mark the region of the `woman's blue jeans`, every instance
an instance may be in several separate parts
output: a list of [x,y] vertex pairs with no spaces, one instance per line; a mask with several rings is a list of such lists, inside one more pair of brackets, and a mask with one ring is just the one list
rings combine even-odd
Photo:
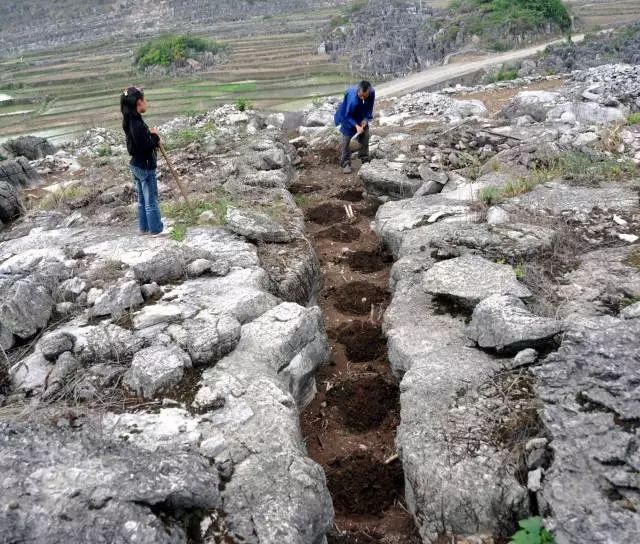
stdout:
[[162,232],[163,228],[158,201],[158,192],[156,174],[156,170],[146,170],[130,164],[130,168],[135,180],[137,192],[139,229],[143,233],[149,232],[155,234]]

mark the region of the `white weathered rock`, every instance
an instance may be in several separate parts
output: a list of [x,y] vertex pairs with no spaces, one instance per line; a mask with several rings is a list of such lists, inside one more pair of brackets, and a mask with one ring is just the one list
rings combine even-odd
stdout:
[[176,346],[151,346],[140,351],[135,354],[129,370],[125,373],[124,384],[135,393],[149,399],[163,389],[177,384],[182,380],[185,368],[191,368],[191,361],[188,355]]
[[426,291],[434,295],[452,297],[459,300],[468,305],[475,306],[482,300],[492,295],[511,295],[522,298],[527,298],[531,296],[531,292],[517,280],[513,269],[510,265],[497,264],[475,255],[469,254],[434,264],[423,276],[423,284]]
[[12,385],[15,390],[33,394],[41,393],[44,389],[47,377],[53,367],[44,357],[40,352],[36,351],[31,355],[24,359],[17,365],[13,367],[11,375]]
[[75,338],[70,334],[66,332],[54,331],[43,336],[41,340],[38,343],[38,348],[46,359],[50,360],[54,360],[61,354],[67,351],[72,351],[73,349]]
[[140,287],[136,281],[128,281],[109,288],[99,296],[95,300],[92,311],[95,316],[111,315],[117,316],[128,310],[144,304],[144,300],[140,291]]
[[200,276],[211,270],[213,264],[210,260],[206,259],[197,259],[191,263],[187,267],[187,274],[191,277],[195,277]]
[[171,325],[167,331],[176,343],[189,353],[194,365],[201,365],[212,364],[234,349],[240,339],[241,325],[237,319],[227,313],[215,314],[205,309],[192,319],[188,319],[179,324]]
[[249,240],[278,243],[285,243],[291,241],[291,236],[281,224],[275,221],[265,214],[229,207],[226,213],[226,226],[232,231],[245,237]]
[[541,345],[549,341],[563,330],[564,326],[560,321],[536,316],[530,312],[519,298],[509,295],[492,295],[482,300],[474,309],[471,322],[467,330],[468,336],[482,348],[493,348],[499,351],[516,351]]

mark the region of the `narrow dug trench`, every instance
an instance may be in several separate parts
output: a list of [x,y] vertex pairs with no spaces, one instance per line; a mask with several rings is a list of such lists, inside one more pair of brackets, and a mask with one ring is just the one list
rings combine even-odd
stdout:
[[[417,544],[421,542],[411,517],[404,505],[404,477],[401,464],[395,455],[395,434],[399,419],[399,389],[388,364],[386,340],[381,330],[381,319],[390,299],[388,284],[391,259],[379,247],[377,238],[370,228],[371,217],[375,214],[375,206],[363,199],[361,181],[354,175],[344,175],[337,166],[325,164],[313,158],[305,161],[297,186],[305,196],[303,205],[307,231],[320,261],[324,284],[319,298],[332,350],[332,362],[319,369],[317,376],[318,394],[300,418],[309,456],[324,467],[336,514],[334,530],[328,536],[329,544],[383,543],[388,544]],[[356,216],[349,220],[344,205],[350,206]]]

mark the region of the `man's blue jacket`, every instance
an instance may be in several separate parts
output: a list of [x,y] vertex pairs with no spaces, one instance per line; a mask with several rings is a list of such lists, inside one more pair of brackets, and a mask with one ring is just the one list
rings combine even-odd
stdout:
[[358,96],[358,87],[355,86],[348,89],[345,94],[343,102],[339,106],[334,117],[335,124],[340,126],[340,130],[342,134],[349,137],[353,137],[356,133],[356,124],[360,124],[364,119],[373,120],[373,109],[375,101],[375,90],[371,88],[367,99],[363,101]]

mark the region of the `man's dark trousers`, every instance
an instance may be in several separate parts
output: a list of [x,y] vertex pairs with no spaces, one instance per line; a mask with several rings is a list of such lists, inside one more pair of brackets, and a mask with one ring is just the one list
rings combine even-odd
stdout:
[[[369,161],[369,142],[370,136],[369,125],[367,124],[362,134],[355,137],[358,143],[362,146],[358,153],[359,158],[364,162]],[[342,134],[341,157],[340,159],[341,167],[350,166],[351,162],[351,156],[350,145],[351,137]]]

